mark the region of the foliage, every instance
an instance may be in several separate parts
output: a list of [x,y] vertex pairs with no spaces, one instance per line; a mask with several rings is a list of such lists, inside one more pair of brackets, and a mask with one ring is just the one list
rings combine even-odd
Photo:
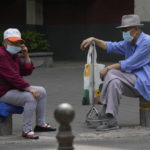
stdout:
[[0,46],[2,44],[3,38],[3,32],[4,31],[0,30]]
[[[46,52],[50,51],[50,47],[51,48],[49,43],[48,40],[45,39],[45,35],[38,32],[30,31],[26,31],[28,32],[23,32],[21,33],[22,37],[23,40],[24,38],[26,46],[28,47],[29,52],[44,52],[42,51]],[[0,42],[2,45],[3,37],[3,32],[5,31],[0,30]]]
[[33,52],[46,51],[50,51],[50,45],[48,41],[48,40],[45,39],[45,35],[38,32],[28,31],[26,32],[22,32],[22,39],[24,39],[26,43],[25,43],[28,48],[29,52]]

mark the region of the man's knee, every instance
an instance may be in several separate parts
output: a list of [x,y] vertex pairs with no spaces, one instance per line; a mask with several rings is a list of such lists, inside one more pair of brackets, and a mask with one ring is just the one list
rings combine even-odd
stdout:
[[119,74],[117,73],[120,72],[120,70],[112,69],[110,70],[109,70],[107,74],[110,76],[115,75]]
[[40,88],[39,86],[39,90],[40,94],[45,95],[46,95],[46,89],[45,88],[41,86]]
[[110,80],[114,78],[114,75],[116,75],[116,72],[119,70],[112,69],[108,71],[105,77],[105,80]]
[[[35,89],[39,92],[42,97],[45,96],[46,96],[46,89],[44,87],[40,86],[36,86]],[[34,88],[34,87],[33,86],[33,88]]]
[[34,102],[35,100],[35,99],[32,93],[28,92],[25,92],[24,94],[24,98],[26,102]]

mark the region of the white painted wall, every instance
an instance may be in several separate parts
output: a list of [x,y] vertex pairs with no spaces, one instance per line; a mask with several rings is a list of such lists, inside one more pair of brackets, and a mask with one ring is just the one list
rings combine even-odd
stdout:
[[134,5],[135,3],[134,9],[134,13],[140,16],[141,21],[150,21],[150,0],[134,0]]

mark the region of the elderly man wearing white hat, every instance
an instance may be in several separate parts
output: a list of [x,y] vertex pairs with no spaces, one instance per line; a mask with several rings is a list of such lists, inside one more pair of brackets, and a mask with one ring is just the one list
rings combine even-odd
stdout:
[[[55,131],[56,129],[57,128],[53,127],[46,123],[45,119],[46,105],[46,93],[45,88],[44,88],[40,86],[32,86],[23,79],[22,76],[26,76],[31,74],[34,68],[33,64],[28,54],[28,49],[25,45],[25,41],[21,38],[21,34],[19,30],[15,28],[8,28],[4,33],[4,39],[3,44],[0,48],[0,102],[1,102],[17,106],[23,106],[24,108],[23,127],[22,136],[26,138],[33,139],[37,139],[40,137],[34,133],[34,131],[38,132]],[[32,118],[35,111],[36,113],[36,126],[33,132],[32,127]],[[20,57],[19,58],[18,52],[22,52],[24,56],[25,60],[24,62]]]
[[116,27],[122,31],[122,36],[123,40],[118,42],[105,41],[92,37],[85,39],[81,44],[81,49],[84,50],[93,40],[96,44],[98,46],[104,50],[107,50],[107,53],[114,53],[121,54],[125,56],[125,60],[122,60],[115,64],[105,67],[100,73],[100,77],[104,82],[102,93],[101,98],[100,96],[100,101],[103,105],[103,109],[102,109],[98,118],[101,120],[101,124],[95,129],[98,131],[103,131],[108,130],[115,129],[119,128],[117,121],[118,107],[119,107],[120,99],[122,95],[134,97],[141,95],[148,101],[150,101],[150,74],[149,76],[150,70],[150,35],[146,34],[141,31],[142,24],[141,24],[139,16],[134,14],[129,15],[125,15],[122,17],[121,26]]

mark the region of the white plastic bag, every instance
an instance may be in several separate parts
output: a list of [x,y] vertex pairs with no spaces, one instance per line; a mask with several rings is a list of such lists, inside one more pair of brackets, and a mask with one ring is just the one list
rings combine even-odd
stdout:
[[84,73],[84,89],[82,103],[84,105],[94,104],[95,99],[101,95],[101,91],[103,83],[101,79],[100,78],[100,71],[106,66],[103,64],[97,64],[97,54],[94,42],[93,44],[91,44],[88,51],[87,60],[87,64],[85,64]]

